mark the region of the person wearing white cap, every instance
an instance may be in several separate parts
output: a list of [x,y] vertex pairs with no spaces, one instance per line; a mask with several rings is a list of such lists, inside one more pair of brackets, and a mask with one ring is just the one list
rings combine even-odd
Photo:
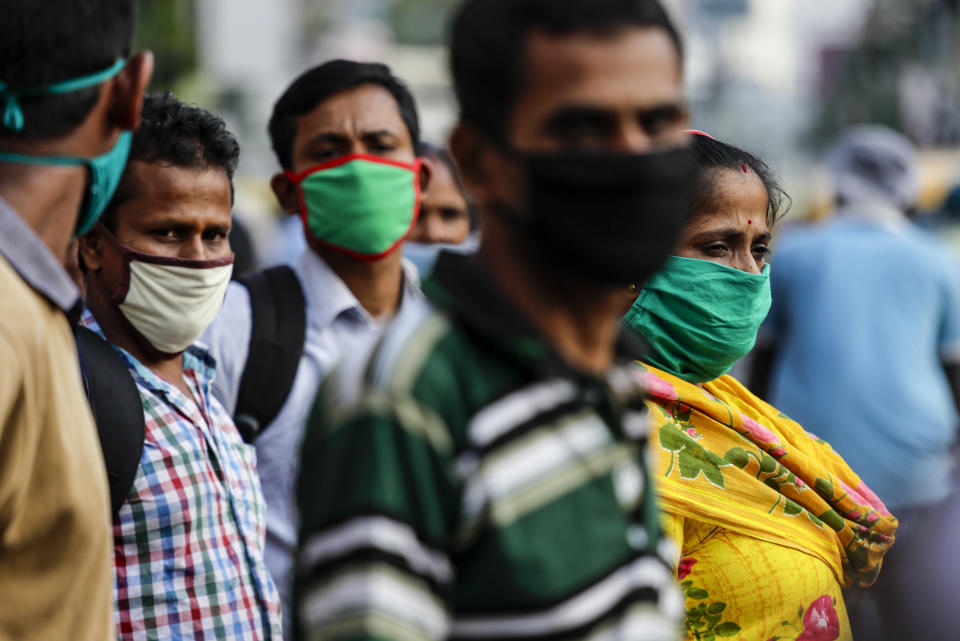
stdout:
[[953,638],[960,627],[960,611],[943,601],[956,595],[960,581],[949,546],[960,523],[955,495],[953,446],[957,443],[960,351],[960,271],[946,249],[909,222],[920,188],[913,145],[899,133],[877,125],[851,128],[829,155],[837,208],[834,216],[825,224],[788,233],[780,240],[771,277],[773,306],[760,335],[754,390],[762,395],[769,381],[768,401],[832,445],[901,520],[897,541],[887,556],[881,577],[873,588],[848,600],[855,639]]

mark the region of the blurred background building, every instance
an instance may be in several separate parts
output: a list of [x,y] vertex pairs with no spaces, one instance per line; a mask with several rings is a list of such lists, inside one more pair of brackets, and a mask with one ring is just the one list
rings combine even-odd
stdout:
[[[695,126],[761,154],[783,176],[794,201],[793,218],[816,216],[825,211],[826,178],[817,168],[821,152],[845,126],[861,122],[881,122],[903,131],[923,149],[924,208],[936,208],[959,176],[960,125],[960,0],[665,0],[684,32],[687,49],[686,78]],[[242,156],[238,184],[238,210],[263,229],[276,209],[266,181],[276,166],[265,132],[273,101],[298,73],[333,56],[386,62],[410,84],[419,102],[425,139],[442,144],[457,113],[449,82],[444,41],[451,0],[143,0],[138,44],[157,53],[157,71],[152,88],[175,90],[181,98],[221,112],[241,138]]]

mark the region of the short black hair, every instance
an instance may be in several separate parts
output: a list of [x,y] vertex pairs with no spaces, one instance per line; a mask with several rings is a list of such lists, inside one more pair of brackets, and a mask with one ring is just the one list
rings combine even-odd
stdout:
[[276,102],[268,126],[268,130],[274,152],[281,167],[288,170],[292,169],[293,144],[297,131],[297,118],[315,109],[317,105],[337,93],[360,86],[371,84],[381,86],[390,92],[396,100],[399,112],[410,134],[415,154],[420,154],[420,128],[415,99],[405,83],[395,76],[387,65],[379,63],[368,63],[337,59],[312,68],[301,74],[284,92]]
[[[134,134],[129,158],[130,162],[158,163],[198,170],[215,169],[223,170],[230,182],[231,200],[233,196],[233,177],[238,164],[240,148],[236,138],[227,128],[222,118],[202,108],[181,102],[173,94],[169,93],[150,93],[145,96],[140,127]],[[115,212],[119,205],[133,197],[129,175],[126,171],[103,217],[103,222],[110,229],[115,228]]]
[[742,149],[715,139],[708,135],[697,132],[692,137],[692,147],[695,156],[696,170],[693,192],[693,218],[715,211],[715,194],[716,180],[721,170],[743,171],[744,166],[755,172],[763,184],[768,196],[768,203],[766,221],[769,227],[773,227],[777,221],[789,208],[791,200],[768,165],[758,157]]
[[[105,70],[118,60],[129,56],[136,20],[136,0],[3,0],[0,22],[0,82],[12,90],[38,88]],[[65,136],[78,127],[90,113],[100,94],[100,85],[62,94],[25,95],[18,98],[24,117],[23,129],[15,132],[0,125],[0,138],[31,140]],[[0,105],[4,97],[0,91]]]
[[680,35],[662,5],[656,0],[463,0],[455,16],[452,29],[451,62],[453,79],[462,121],[471,123],[496,140],[505,141],[508,118],[525,73],[523,61],[526,40],[531,31],[539,30],[558,35],[582,33],[615,33],[627,27],[650,27],[664,30],[674,45],[680,63],[684,57]]

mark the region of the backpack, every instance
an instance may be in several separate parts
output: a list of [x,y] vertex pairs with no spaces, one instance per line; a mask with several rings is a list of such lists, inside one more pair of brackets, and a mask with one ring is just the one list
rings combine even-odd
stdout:
[[266,270],[246,274],[237,281],[248,289],[251,304],[252,324],[248,356],[241,379],[234,416],[234,423],[246,442],[250,443],[272,422],[283,406],[291,390],[303,352],[306,332],[306,301],[299,280],[289,266],[277,266]]
[[145,419],[140,394],[123,358],[115,349],[96,333],[83,326],[75,326],[74,331],[81,367],[82,376],[88,399],[96,424],[109,484],[112,515],[116,517],[132,487],[137,473],[145,437]]
[[[306,302],[298,279],[290,267],[279,266],[260,272],[254,272],[237,280],[249,290],[252,313],[252,324],[248,358],[242,375],[234,419],[237,429],[247,443],[251,443],[274,419],[289,395],[303,352],[306,328]],[[135,482],[145,438],[145,421],[139,390],[123,358],[100,336],[85,327],[77,326],[74,330],[86,392],[95,420],[108,476],[112,513],[116,517]]]

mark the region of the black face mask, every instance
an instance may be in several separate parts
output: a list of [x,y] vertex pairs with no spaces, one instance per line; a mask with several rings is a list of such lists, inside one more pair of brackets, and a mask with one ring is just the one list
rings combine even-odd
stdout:
[[551,269],[560,269],[582,280],[615,287],[633,284],[640,285],[660,267],[677,243],[691,210],[691,190],[695,169],[693,150],[687,147],[676,147],[642,154],[576,151],[549,153],[511,153],[527,177],[527,215],[507,214],[520,226],[532,246],[539,249],[540,258],[550,263]]

